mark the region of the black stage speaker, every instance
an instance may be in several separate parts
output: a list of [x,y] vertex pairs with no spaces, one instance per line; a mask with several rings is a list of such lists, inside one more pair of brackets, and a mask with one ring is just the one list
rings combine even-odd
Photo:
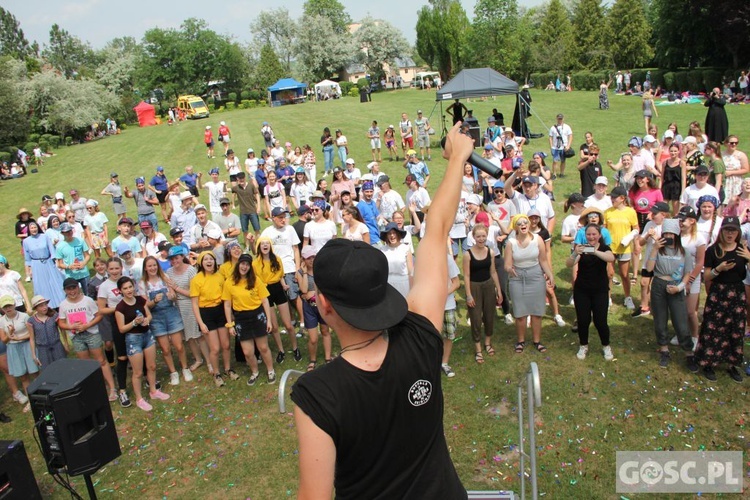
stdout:
[[32,470],[22,441],[16,440],[14,441],[0,441],[0,500],[41,500],[42,498]]
[[480,126],[477,118],[472,116],[465,118],[464,123],[469,126],[469,134],[474,141],[474,147],[477,148],[481,146],[482,134]]
[[51,363],[29,387],[28,392],[33,416],[49,472],[53,474],[66,470],[69,475],[92,474],[121,454],[118,439],[103,377],[99,363],[93,360],[63,359]]

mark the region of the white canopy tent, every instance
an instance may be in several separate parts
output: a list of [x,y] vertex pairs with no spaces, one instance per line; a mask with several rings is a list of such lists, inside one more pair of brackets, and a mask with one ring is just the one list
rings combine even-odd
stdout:
[[316,95],[323,96],[327,94],[331,98],[335,96],[341,96],[342,92],[339,83],[329,80],[324,80],[314,85]]

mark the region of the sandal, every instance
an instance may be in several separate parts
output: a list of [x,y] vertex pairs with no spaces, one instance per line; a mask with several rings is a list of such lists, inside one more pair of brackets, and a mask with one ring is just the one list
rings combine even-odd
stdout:
[[476,352],[475,355],[475,360],[477,364],[483,364],[484,362],[484,358],[481,352]]
[[525,348],[525,342],[517,342],[515,345],[515,353],[523,353],[523,352]]
[[316,360],[310,360],[307,366],[307,372],[310,372],[314,370],[316,366]]
[[189,368],[191,372],[193,372],[199,369],[204,363],[204,362],[205,361],[201,360],[193,363]]
[[495,351],[492,345],[490,344],[486,344],[485,347],[485,349],[487,353],[489,356],[493,356],[495,355]]
[[548,350],[547,349],[544,345],[539,342],[533,342],[534,346],[538,352],[543,353],[544,353]]

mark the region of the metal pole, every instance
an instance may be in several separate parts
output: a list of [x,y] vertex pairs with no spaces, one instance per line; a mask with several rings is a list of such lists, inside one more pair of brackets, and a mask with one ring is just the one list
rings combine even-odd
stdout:
[[534,387],[533,376],[530,370],[527,374],[527,401],[529,416],[528,415],[529,435],[530,474],[532,490],[532,499],[537,500],[538,496],[536,476],[536,449],[535,434],[534,411]]
[[84,474],[85,483],[87,488],[88,493],[91,500],[96,500],[97,498],[90,474]]
[[525,500],[525,456],[524,439],[523,416],[523,389],[521,383],[518,386],[518,412],[519,434],[519,442],[520,470],[521,492],[521,498]]
[[289,377],[292,375],[300,376],[305,373],[301,371],[292,369],[287,369],[283,374],[280,380],[279,385],[278,398],[279,410],[281,414],[286,413],[285,402],[286,385]]

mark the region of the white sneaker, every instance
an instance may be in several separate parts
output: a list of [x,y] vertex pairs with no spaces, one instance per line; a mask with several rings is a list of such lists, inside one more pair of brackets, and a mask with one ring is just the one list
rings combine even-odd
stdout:
[[505,315],[505,323],[506,325],[510,325],[514,324],[514,320],[513,316],[509,313]]
[[564,327],[566,324],[564,320],[561,315],[557,314],[553,318],[558,327]]
[[692,346],[692,350],[694,353],[696,349],[698,344],[698,338],[694,337],[691,338],[693,347]]
[[189,369],[183,369],[182,371],[183,377],[186,382],[190,382],[193,381],[194,377]]
[[180,381],[179,375],[178,372],[173,372],[171,373],[170,374],[170,379],[169,384],[173,386],[179,385]]
[[670,344],[674,346],[678,346],[679,345],[679,341],[677,336],[675,334],[670,341]]
[[624,306],[629,310],[634,310],[635,308],[634,303],[631,297],[626,297],[624,301]]
[[579,360],[583,360],[586,358],[588,351],[588,347],[589,346],[581,345],[576,355],[576,356]]
[[13,395],[13,399],[17,401],[19,404],[24,405],[29,402],[28,398],[24,393],[19,390],[17,390]]
[[605,346],[603,349],[604,359],[608,361],[614,360],[614,356],[612,351],[611,346]]
[[25,281],[25,282],[29,283],[27,282],[31,282],[31,278],[30,276],[26,276]]

